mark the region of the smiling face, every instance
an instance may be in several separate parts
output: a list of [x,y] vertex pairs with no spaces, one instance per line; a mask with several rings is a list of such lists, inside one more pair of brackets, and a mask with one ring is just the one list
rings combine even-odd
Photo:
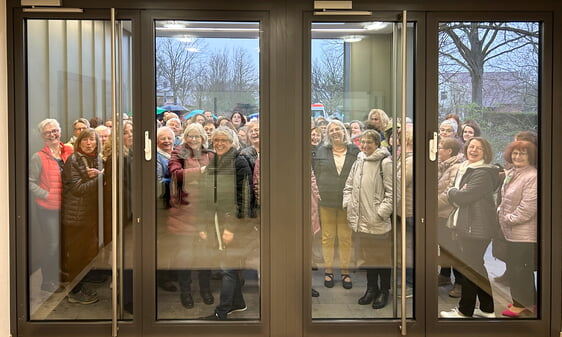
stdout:
[[238,135],[240,140],[242,144],[246,144],[247,142],[247,135],[246,131],[247,130],[241,129],[238,131]]
[[358,135],[360,135],[362,133],[360,125],[357,123],[353,123],[350,125],[351,129],[351,135],[352,137]]
[[467,159],[469,163],[473,163],[484,159],[484,147],[482,143],[478,140],[472,140],[468,145],[466,153],[467,153]]
[[361,151],[366,154],[365,155],[369,156],[374,153],[377,148],[378,148],[375,142],[372,138],[367,136],[363,136],[362,138],[361,136],[360,147]]
[[162,132],[158,137],[157,144],[158,148],[167,153],[171,153],[173,148],[174,142],[174,136],[173,132],[169,131],[170,132]]
[[474,137],[475,136],[475,132],[473,127],[467,125],[467,126],[464,127],[463,132],[463,139],[465,142]]
[[530,165],[528,153],[526,149],[514,149],[511,154],[512,164],[513,162],[514,167],[519,168],[525,167]]
[[90,154],[94,152],[96,149],[97,144],[96,140],[96,136],[94,132],[88,137],[86,137],[81,140],[79,146],[81,151],[86,154]]
[[194,150],[198,150],[201,148],[202,142],[203,140],[201,134],[194,129],[188,132],[185,140],[188,146]]
[[321,140],[321,135],[316,128],[311,131],[311,144],[314,146],[320,145],[319,144]]
[[225,153],[229,151],[232,146],[232,142],[229,138],[229,137],[224,134],[220,133],[216,133],[213,138],[212,140],[214,149],[217,155],[220,156],[224,155]]
[[440,137],[445,138],[450,138],[454,137],[454,130],[452,126],[448,125],[444,125],[440,127]]
[[42,131],[41,135],[45,144],[46,145],[53,146],[59,143],[60,141],[60,130],[58,126],[54,124],[50,123],[49,122],[42,130]]
[[332,143],[336,145],[340,145],[344,143],[344,129],[341,128],[338,124],[334,123],[329,126],[328,131],[328,135]]
[[259,135],[260,137],[259,131],[259,127],[254,127],[249,130],[248,131],[248,136],[249,140],[252,145],[256,145],[259,144]]
[[452,156],[452,149],[444,147],[443,143],[441,142],[439,142],[438,149],[438,157],[439,161],[444,161],[448,159]]

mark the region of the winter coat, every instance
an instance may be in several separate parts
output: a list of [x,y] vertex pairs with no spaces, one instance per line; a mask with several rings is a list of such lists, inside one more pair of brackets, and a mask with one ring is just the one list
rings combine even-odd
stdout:
[[[452,187],[448,192],[448,197],[449,201],[453,206],[458,207],[458,214],[455,227],[459,235],[480,239],[491,239],[495,233],[498,225],[497,215],[494,198],[494,194],[501,182],[499,173],[501,172],[497,166],[483,164],[476,167],[468,167],[462,176],[459,186],[462,188]],[[461,174],[460,171],[456,175]]]
[[453,206],[449,203],[447,195],[448,190],[454,185],[456,175],[461,162],[461,158],[458,154],[457,156],[453,156],[446,160],[438,163],[438,170],[438,218],[447,218],[453,209]]
[[[413,164],[414,157],[413,152],[406,152],[406,169],[404,174],[404,178],[406,182],[406,212],[405,217],[413,217],[413,189],[414,183],[413,168]],[[402,162],[400,157],[397,164],[397,174],[399,181],[402,179]],[[396,191],[399,203],[401,202],[401,189],[399,189]],[[398,207],[397,212],[398,215],[402,216],[401,211],[401,207]]]
[[390,216],[393,210],[392,201],[392,186],[393,182],[392,175],[392,164],[389,158],[389,153],[387,149],[382,147],[375,150],[370,156],[366,156],[364,152],[359,153],[355,162],[352,167],[343,192],[343,207],[347,212],[347,218],[349,225],[355,233],[357,232],[380,235],[387,233],[391,230],[391,225]]
[[537,242],[537,169],[532,166],[527,166],[522,168],[513,168],[508,171],[501,190],[502,199],[498,209],[499,222],[506,241],[519,242]]
[[101,171],[103,167],[101,156],[89,156],[75,151],[65,163],[62,176],[63,184],[61,241],[61,265],[63,281],[71,281],[96,257],[98,250],[98,230],[99,224],[98,209],[100,200],[100,190],[103,180],[102,174],[90,179],[87,173],[87,168],[96,168]]
[[171,201],[173,208],[169,209],[167,222],[168,230],[173,233],[181,233],[186,234],[198,231],[197,214],[201,207],[201,184],[204,176],[200,168],[208,166],[214,154],[202,147],[200,155],[196,157],[192,149],[187,144],[183,143],[173,150],[170,158],[168,162],[168,168],[171,179]]
[[[207,227],[207,232],[215,233],[215,216],[216,214],[221,234],[225,229],[235,234],[236,244],[241,242],[237,239],[254,230],[254,222],[248,219],[255,217],[255,209],[252,209],[250,201],[253,193],[252,174],[249,164],[245,158],[241,156],[235,148],[231,148],[228,152],[221,156],[215,154],[211,157],[202,181],[203,185],[201,189],[201,210],[198,210],[199,222]],[[208,234],[214,237],[216,234]]]
[[37,204],[44,208],[52,210],[58,210],[61,208],[62,190],[62,180],[61,176],[62,170],[62,166],[67,159],[72,154],[73,150],[71,146],[60,143],[62,164],[52,155],[48,146],[46,146],[32,156],[30,161],[29,180],[30,190],[35,197]]
[[348,144],[343,167],[339,176],[337,171],[332,150],[332,146],[323,145],[319,147],[313,160],[313,167],[320,194],[320,207],[342,208],[343,192],[347,178],[360,150],[355,144]]

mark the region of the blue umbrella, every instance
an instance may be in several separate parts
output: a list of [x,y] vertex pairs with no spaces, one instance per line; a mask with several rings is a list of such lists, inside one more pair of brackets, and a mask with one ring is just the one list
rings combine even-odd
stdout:
[[179,112],[189,111],[188,110],[188,109],[180,105],[167,105],[159,107],[160,109],[164,109],[164,111]]
[[184,119],[188,119],[192,117],[197,114],[203,114],[204,112],[204,110],[198,109],[190,111],[188,114],[187,114],[183,116]]

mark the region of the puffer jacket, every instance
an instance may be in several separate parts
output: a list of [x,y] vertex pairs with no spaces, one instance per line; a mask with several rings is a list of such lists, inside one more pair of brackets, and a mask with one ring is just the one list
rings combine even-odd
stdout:
[[175,208],[169,210],[167,224],[168,230],[173,233],[194,233],[197,229],[197,213],[200,211],[202,179],[205,177],[200,168],[208,166],[213,157],[213,153],[203,148],[199,156],[195,156],[194,152],[187,144],[183,143],[173,150],[170,158],[168,162],[168,167],[171,180],[171,190],[172,206]]
[[343,190],[351,168],[356,160],[357,156],[360,151],[358,147],[354,144],[348,144],[344,164],[340,174],[338,175],[331,146],[324,145],[319,147],[313,160],[313,166],[314,172],[321,197],[320,202],[320,206],[334,208],[342,208]]
[[348,223],[353,231],[358,232],[379,235],[387,233],[391,230],[391,225],[390,216],[392,213],[392,186],[393,182],[392,175],[392,164],[389,155],[388,149],[380,147],[373,152],[370,156],[366,156],[364,152],[359,153],[356,161],[352,167],[343,192],[343,207],[347,212],[347,217]]
[[67,160],[64,166],[62,177],[63,186],[62,211],[62,222],[63,226],[83,226],[87,223],[94,223],[97,227],[98,217],[98,202],[99,196],[97,187],[101,186],[102,175],[92,178],[88,177],[87,168],[96,168],[99,170],[103,170],[103,164],[100,156],[88,156],[78,152],[74,152]]
[[535,167],[531,166],[527,166],[522,168],[514,168],[508,171],[502,188],[502,200],[498,208],[498,212],[499,222],[506,241],[519,242],[537,242],[537,171]]
[[[458,207],[458,215],[455,227],[459,235],[480,239],[491,239],[497,229],[498,221],[494,198],[494,194],[500,185],[501,181],[499,173],[500,169],[496,166],[485,164],[479,166],[467,168],[460,181],[461,188],[452,187],[448,192],[448,197],[449,201],[453,206]],[[461,174],[460,171],[456,174]]]
[[459,167],[462,160],[460,155],[456,155],[458,156],[453,156],[446,160],[439,163],[438,180],[438,218],[447,218],[453,209],[453,207],[448,201],[447,193],[448,189],[454,185],[455,178]]

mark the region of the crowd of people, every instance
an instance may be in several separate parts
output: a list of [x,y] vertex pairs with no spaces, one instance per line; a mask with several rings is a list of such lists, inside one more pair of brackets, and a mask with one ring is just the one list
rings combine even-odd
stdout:
[[[442,318],[496,317],[492,289],[484,263],[484,255],[491,243],[498,246],[500,239],[506,242],[506,273],[495,280],[509,283],[513,303],[509,303],[501,315],[508,317],[536,317],[536,295],[534,273],[537,268],[537,135],[532,131],[519,132],[505,150],[503,163],[492,163],[494,156],[490,143],[482,137],[480,125],[474,120],[461,121],[458,115],[450,114],[440,123],[438,147],[438,211],[437,226],[440,269],[438,277],[438,287],[450,286],[449,297],[460,298],[458,307],[439,313]],[[388,302],[391,281],[392,251],[392,214],[396,213],[397,222],[406,221],[406,248],[412,253],[415,228],[413,214],[413,125],[409,120],[402,124],[396,123],[381,109],[371,109],[365,121],[354,120],[345,124],[337,120],[327,121],[321,117],[311,122],[311,140],[314,182],[318,185],[318,206],[313,202],[313,222],[319,221],[324,272],[324,287],[333,288],[336,281],[334,259],[337,255],[342,288],[352,289],[351,265],[365,271],[367,283],[364,295],[357,300],[359,305],[371,305],[375,309],[384,308]],[[392,208],[393,192],[400,204],[402,198],[399,187],[392,184],[392,161],[396,161],[396,172],[399,183],[404,178],[406,186],[406,215]],[[412,296],[413,280],[412,260],[402,263],[406,268],[406,297]],[[406,144],[400,145],[401,132],[405,132]],[[392,158],[393,143],[397,158]],[[402,155],[407,166],[402,170]],[[319,296],[318,292],[313,290],[313,296]],[[393,139],[394,126],[397,137]]]
[[[231,313],[247,309],[242,290],[247,259],[259,254],[260,156],[259,121],[248,119],[237,110],[228,118],[215,116],[209,111],[186,118],[167,111],[158,122],[156,161],[158,212],[165,215],[165,233],[159,244],[175,248],[165,258],[170,269],[157,272],[157,284],[166,290],[177,291],[172,283],[178,281],[181,304],[188,310],[195,306],[191,288],[193,274],[197,272],[199,293],[205,305],[215,304],[211,279],[220,279],[220,298],[213,315],[201,319],[226,320]],[[482,136],[478,122],[470,120],[462,122],[453,113],[439,125],[438,160],[438,213],[437,226],[440,260],[439,286],[453,286],[448,295],[461,298],[458,307],[439,313],[444,318],[495,317],[493,295],[484,262],[484,254],[493,239],[500,237],[507,242],[506,273],[513,301],[501,314],[508,317],[536,316],[536,294],[533,275],[537,265],[537,137],[532,131],[520,132],[504,152],[505,165],[494,165],[491,144]],[[407,249],[413,252],[414,231],[413,187],[414,146],[413,123],[409,120],[396,123],[381,109],[371,109],[365,121],[312,120],[311,131],[312,164],[312,234],[321,236],[320,254],[325,288],[333,288],[338,281],[345,290],[353,287],[352,272],[355,267],[365,271],[367,287],[357,303],[379,309],[387,305],[391,286],[393,213],[406,223]],[[73,134],[66,144],[61,141],[61,127],[55,119],[44,119],[37,127],[45,146],[31,157],[29,175],[30,190],[35,202],[36,218],[40,223],[45,246],[41,257],[42,289],[49,292],[61,291],[64,285],[74,280],[97,255],[101,244],[111,243],[111,206],[112,122],[80,118],[72,124]],[[122,141],[123,169],[123,223],[131,223],[130,189],[134,122],[124,115]],[[72,303],[91,304],[98,300],[97,293],[83,280],[75,281],[67,300]],[[402,262],[406,272],[407,298],[413,295],[413,261]],[[396,164],[397,179],[406,181],[406,196],[393,183],[393,160]],[[399,203],[405,199],[406,213],[393,209],[394,192]],[[60,269],[51,262],[60,259]],[[313,297],[320,293],[312,288]],[[407,166],[402,168],[402,155]]]

